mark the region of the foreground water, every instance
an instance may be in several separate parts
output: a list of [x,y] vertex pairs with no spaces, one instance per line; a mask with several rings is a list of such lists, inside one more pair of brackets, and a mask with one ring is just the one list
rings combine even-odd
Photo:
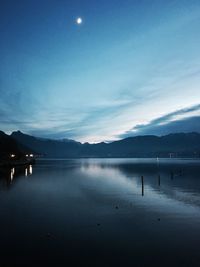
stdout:
[[150,266],[200,266],[200,161],[190,160],[123,159],[78,159],[76,160],[43,160],[37,161],[36,165],[25,168],[17,168],[9,170],[1,170],[0,179],[0,266],[30,266]]

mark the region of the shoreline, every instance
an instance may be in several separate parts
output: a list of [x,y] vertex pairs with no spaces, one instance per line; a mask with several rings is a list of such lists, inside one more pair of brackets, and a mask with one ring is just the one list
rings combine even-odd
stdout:
[[10,167],[21,166],[33,164],[35,163],[35,159],[28,159],[22,160],[23,159],[19,160],[9,160],[0,162],[0,168],[3,167],[3,168],[6,167]]

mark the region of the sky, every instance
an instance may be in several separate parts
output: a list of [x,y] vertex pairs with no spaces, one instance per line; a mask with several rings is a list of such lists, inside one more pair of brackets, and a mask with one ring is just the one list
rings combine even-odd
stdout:
[[[162,135],[174,132],[183,132],[200,131],[200,0],[167,0],[88,0],[84,1],[72,0],[0,0],[0,130],[10,133],[17,130],[36,136],[51,138],[68,138],[83,142],[96,142],[116,140],[130,136],[151,134]],[[78,17],[82,17],[82,24],[75,23]]]

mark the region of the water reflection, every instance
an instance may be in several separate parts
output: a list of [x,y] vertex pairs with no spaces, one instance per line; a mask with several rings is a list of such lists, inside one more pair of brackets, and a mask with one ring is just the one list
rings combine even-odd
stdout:
[[15,168],[11,168],[10,175],[10,177],[11,183],[14,177],[15,172]]
[[[0,225],[0,266],[26,266],[28,261],[30,266],[39,266],[36,262],[43,262],[42,266],[152,266],[174,266],[178,267],[189,266],[199,266],[200,257],[199,253],[200,239],[200,165],[198,161],[169,161],[159,160],[159,166],[156,159],[152,160],[106,159],[79,159],[75,160],[40,160],[33,166],[26,166],[20,169],[8,170],[9,177],[13,176],[11,190],[2,190],[0,184],[0,212],[1,216]],[[7,176],[3,175],[0,181],[4,181]],[[26,178],[33,173],[32,179]],[[170,178],[173,172],[173,179]],[[9,258],[10,254],[15,255]]]
[[25,169],[25,176],[29,176],[32,175],[33,170],[32,165],[28,165]]
[[33,174],[33,166],[31,165],[25,165],[23,166],[18,166],[10,168],[1,168],[0,171],[0,189],[4,187],[8,187],[12,185],[16,178],[25,177],[29,176]]
[[120,187],[121,191],[126,183],[127,194],[133,194],[137,195],[140,194],[147,199],[148,197],[151,202],[155,197],[155,205],[157,205],[158,198],[172,199],[179,201],[183,201],[189,204],[194,204],[200,207],[200,165],[199,161],[187,160],[159,160],[159,165],[157,160],[123,160],[119,159],[111,160],[100,159],[92,160],[87,161],[82,160],[81,169],[81,173],[85,173],[87,176],[91,176],[93,180],[97,181],[100,177],[107,185],[111,182],[112,187],[116,185]]

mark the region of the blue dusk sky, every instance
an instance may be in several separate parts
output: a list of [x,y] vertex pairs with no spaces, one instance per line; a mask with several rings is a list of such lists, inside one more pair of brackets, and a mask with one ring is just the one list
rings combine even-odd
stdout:
[[[84,0],[0,0],[0,130],[10,133],[16,129],[37,136],[51,138],[68,138],[83,142],[95,142],[116,140],[124,137],[145,134],[154,134],[161,135],[173,132],[181,132],[200,131],[200,1],[186,0]],[[78,17],[82,17],[82,25],[75,22]]]

